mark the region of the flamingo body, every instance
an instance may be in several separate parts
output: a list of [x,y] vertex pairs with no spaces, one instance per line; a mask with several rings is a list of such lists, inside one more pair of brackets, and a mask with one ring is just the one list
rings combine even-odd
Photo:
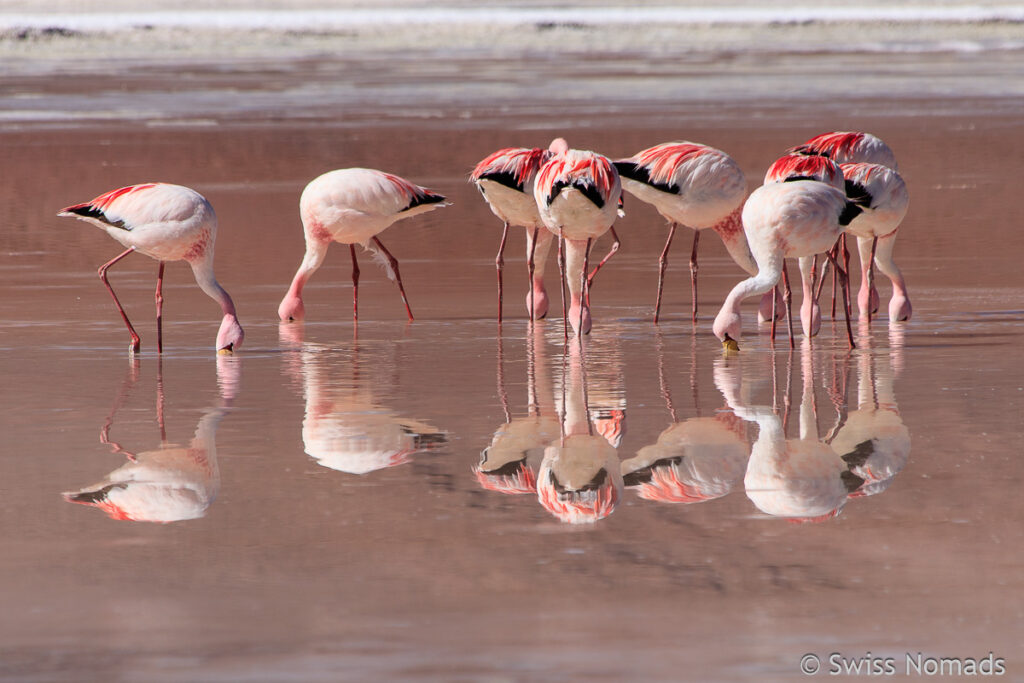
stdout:
[[715,335],[724,342],[730,339],[738,341],[741,328],[739,305],[747,297],[765,293],[777,283],[781,275],[784,259],[811,256],[824,252],[833,246],[845,227],[861,209],[848,200],[844,192],[831,185],[814,179],[764,185],[753,192],[744,206],[742,218],[749,245],[758,267],[758,274],[741,282],[733,288],[716,318],[713,328]]
[[696,320],[697,307],[696,298],[697,246],[699,231],[710,228],[719,235],[734,261],[752,276],[758,271],[747,244],[740,220],[740,211],[747,192],[746,178],[739,166],[728,154],[707,145],[684,141],[660,144],[641,151],[632,157],[615,162],[625,190],[656,209],[670,223],[670,232],[659,263],[659,283],[654,322],[659,320],[661,296],[669,248],[677,225],[683,225],[695,231],[691,262],[692,318]]
[[[352,245],[359,244],[389,261],[388,275],[396,280],[405,299],[397,264],[377,238],[378,234],[397,221],[448,205],[443,196],[391,174],[364,168],[350,168],[331,171],[316,178],[307,185],[300,198],[300,214],[303,224],[306,246],[305,256],[278,311],[281,321],[300,320],[306,316],[301,295],[306,282],[322,264],[330,242]],[[356,304],[358,275],[353,245],[354,309]],[[410,321],[412,317],[406,301]]]
[[746,178],[739,166],[729,155],[713,147],[689,142],[669,142],[646,149],[627,159],[615,162],[625,190],[654,207],[668,221],[684,225],[696,230],[714,227],[742,204],[747,192]]
[[[241,346],[245,334],[237,320],[233,301],[215,279],[213,268],[214,245],[217,231],[217,219],[211,204],[196,191],[183,186],[161,183],[145,183],[110,191],[88,202],[64,208],[58,215],[76,217],[99,227],[130,251],[137,251],[161,262],[161,282],[163,262],[185,260],[191,267],[197,282],[204,292],[221,305],[224,315],[216,342],[216,350],[229,352]],[[111,288],[112,295],[128,326],[133,338],[132,350],[138,350],[139,340]],[[100,274],[106,284],[106,269],[129,251],[101,268]],[[162,298],[158,287],[158,321]],[[162,348],[161,336],[158,331],[158,349]]]
[[884,141],[870,133],[838,131],[821,134],[811,138],[804,143],[788,150],[791,153],[828,157],[838,164],[853,162],[863,162],[880,164],[896,170],[898,169],[894,152]]
[[[476,165],[470,179],[475,184],[493,213],[504,222],[506,230],[511,225],[521,226],[527,230],[527,255],[531,284],[531,293],[526,304],[533,318],[543,318],[548,310],[548,296],[543,282],[544,270],[553,236],[545,227],[533,192],[537,174],[541,166],[554,155],[554,151],[537,148],[506,148],[494,152]],[[502,291],[501,277],[505,236],[504,232],[496,261],[499,274],[499,322]]]
[[589,332],[591,325],[589,304],[583,300],[583,293],[587,262],[592,241],[610,230],[616,218],[622,190],[618,172],[610,160],[594,152],[571,149],[565,149],[558,152],[541,167],[534,188],[534,195],[542,220],[550,232],[566,241],[566,255],[564,270],[573,304],[567,315],[574,329],[581,334]]

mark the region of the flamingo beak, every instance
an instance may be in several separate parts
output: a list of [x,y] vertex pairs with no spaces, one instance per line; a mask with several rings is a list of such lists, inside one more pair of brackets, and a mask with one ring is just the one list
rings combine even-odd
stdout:
[[217,354],[227,356],[233,355],[233,344],[229,344],[222,348],[218,349]]
[[727,334],[725,334],[722,344],[723,350],[729,352],[739,352],[739,346],[737,341],[733,339]]

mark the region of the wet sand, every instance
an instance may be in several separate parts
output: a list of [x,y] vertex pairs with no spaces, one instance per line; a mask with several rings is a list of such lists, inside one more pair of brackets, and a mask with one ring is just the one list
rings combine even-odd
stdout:
[[[1016,188],[1024,135],[1019,118],[944,99],[907,102],[928,115],[906,116],[899,100],[845,110],[833,102],[792,108],[771,98],[723,102],[719,118],[702,102],[636,112],[598,108],[522,117],[538,101],[510,102],[507,108],[441,106],[422,117],[334,117],[320,111],[299,120],[266,112],[218,113],[199,122],[19,124],[0,131],[4,227],[0,234],[0,364],[6,388],[0,418],[6,441],[0,466],[5,552],[0,565],[0,676],[12,680],[579,680],[797,680],[803,654],[844,657],[893,657],[902,676],[906,657],[1004,658],[1008,678],[1020,677],[1022,547],[1019,446],[1022,335]],[[558,316],[526,328],[521,231],[512,233],[506,267],[506,324],[495,326],[494,254],[501,227],[465,179],[475,162],[499,145],[544,145],[553,135],[618,158],[660,141],[685,138],[720,147],[738,159],[752,187],[781,149],[833,128],[870,130],[894,147],[913,199],[895,253],[913,295],[914,320],[890,326],[884,316],[860,332],[853,354],[828,320],[812,345],[790,350],[751,329],[739,357],[725,360],[709,329],[717,307],[741,275],[714,237],[701,240],[700,321],[689,323],[688,233],[677,237],[660,327],[649,324],[664,222],[635,200],[617,225],[624,246],[594,287],[594,331],[581,353],[564,350]],[[834,517],[798,524],[760,510],[734,473],[716,499],[674,504],[641,498],[636,486],[623,486],[610,513],[595,524],[566,525],[539,504],[537,494],[509,495],[483,487],[473,469],[504,425],[575,410],[576,428],[622,432],[614,457],[626,462],[677,422],[721,417],[749,454],[775,406],[788,439],[816,430],[820,442],[870,413],[884,412],[896,457],[890,482],[840,501]],[[119,249],[92,227],[54,216],[59,208],[121,185],[154,179],[186,184],[208,196],[218,213],[217,273],[237,303],[247,338],[242,352],[226,360],[212,355],[218,312],[179,263],[167,268],[163,359],[155,356],[152,301],[156,264],[135,256],[112,269],[111,278],[143,339],[143,354],[129,362],[126,333],[94,271]],[[279,327],[275,309],[303,253],[297,198],[308,179],[342,165],[385,168],[446,194],[454,206],[394,226],[380,237],[400,260],[416,321],[407,325],[395,287],[365,258],[358,337],[352,328],[348,257],[337,245],[308,288],[306,324]],[[183,456],[160,471],[190,492],[192,519],[165,523],[119,520],[63,499],[130,463],[101,433],[146,465],[160,456],[161,424]],[[73,80],[28,81],[19,86],[61,95]],[[542,448],[532,448],[528,465],[542,471]]]

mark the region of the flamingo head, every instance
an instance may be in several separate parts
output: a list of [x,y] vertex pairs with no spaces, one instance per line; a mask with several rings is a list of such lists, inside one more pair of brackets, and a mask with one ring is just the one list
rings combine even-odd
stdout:
[[305,316],[304,306],[301,298],[290,294],[282,300],[278,310],[279,317],[282,322],[297,321],[303,321]]
[[[542,287],[533,289],[533,313],[534,319],[539,320],[544,318],[547,314],[549,310],[549,299],[546,290]],[[529,313],[531,298],[530,293],[526,294],[526,302],[527,312]]]
[[898,295],[894,295],[891,300],[889,306],[889,313],[890,321],[905,321],[910,319],[912,312],[912,307],[909,299],[904,296]]
[[801,307],[801,320],[803,331],[806,337],[810,338],[815,336],[819,333],[821,324],[821,315],[819,303],[808,298]]
[[226,314],[223,319],[217,336],[216,347],[218,354],[230,354],[241,347],[244,337],[244,332],[237,319],[234,314]]
[[741,333],[742,327],[739,313],[731,310],[724,309],[717,315],[713,325],[713,331],[715,335],[722,343],[723,349],[733,351],[739,351],[738,342],[741,337]]

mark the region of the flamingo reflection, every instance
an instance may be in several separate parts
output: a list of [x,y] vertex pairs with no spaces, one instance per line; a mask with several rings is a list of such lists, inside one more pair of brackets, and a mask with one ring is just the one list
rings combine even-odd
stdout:
[[[578,339],[563,347],[563,357],[553,363],[561,369],[560,383],[553,382],[552,365],[548,360],[543,326],[531,325],[527,334],[528,414],[524,417],[512,417],[504,384],[502,339],[498,340],[498,388],[505,413],[505,422],[496,430],[490,446],[484,449],[474,473],[483,488],[508,494],[536,493],[538,502],[559,520],[568,523],[593,523],[610,515],[620,500],[623,486],[616,446],[624,430],[625,406],[623,392],[615,390],[616,381],[621,382],[620,366],[606,344],[598,346],[597,352],[603,371],[596,374],[593,386],[587,382],[588,367],[584,357],[585,343]],[[600,407],[596,410],[589,407],[588,401],[596,401]]]
[[146,522],[167,523],[202,518],[218,494],[220,483],[215,438],[217,428],[236,394],[240,375],[240,359],[221,356],[217,363],[220,406],[204,409],[191,441],[187,445],[171,443],[167,440],[164,422],[164,396],[161,364],[158,363],[157,390],[157,419],[161,435],[160,444],[156,449],[134,453],[126,451],[116,442],[110,441],[109,436],[114,417],[129,391],[138,380],[138,363],[133,363],[116,399],[101,433],[101,441],[128,458],[128,462],[108,474],[99,482],[75,491],[66,492],[62,495],[69,502],[98,507],[113,519]]
[[620,501],[623,487],[621,468],[615,447],[603,436],[595,433],[588,406],[586,371],[583,355],[583,340],[578,337],[568,343],[567,376],[563,381],[563,414],[561,438],[545,449],[537,480],[538,499],[542,506],[561,521],[575,524],[596,522],[611,514]]
[[698,416],[683,421],[679,420],[665,374],[663,347],[658,335],[658,365],[661,390],[673,423],[658,436],[656,443],[641,448],[634,457],[622,462],[624,486],[635,489],[640,497],[648,500],[671,503],[695,503],[723,497],[742,481],[748,453],[744,422],[730,412],[722,411],[711,417],[701,416],[696,384],[696,368],[692,369],[694,381],[694,404]]
[[505,411],[505,423],[496,430],[490,446],[483,450],[479,464],[473,469],[478,481],[484,489],[509,494],[536,493],[536,472],[541,454],[546,445],[559,438],[560,430],[558,418],[554,408],[550,374],[546,371],[536,372],[537,367],[547,368],[546,350],[542,326],[530,326],[527,339],[527,367],[528,413],[526,417],[512,418],[504,383],[502,340],[499,336],[498,387]]
[[302,385],[306,408],[302,426],[302,437],[306,453],[324,467],[346,473],[360,475],[409,462],[414,454],[437,447],[447,442],[447,434],[432,425],[400,416],[377,402],[371,382],[359,376],[364,366],[359,357],[359,346],[355,342],[351,353],[343,355],[321,346],[302,341],[301,325],[281,323],[282,343],[298,350],[297,363],[290,366],[290,372]]
[[865,352],[860,355],[857,362],[858,378],[857,409],[849,413],[831,441],[831,446],[840,456],[854,474],[865,482],[852,496],[868,496],[884,491],[903,468],[908,460],[911,444],[909,431],[899,414],[893,387],[895,373],[892,364],[882,364],[881,358],[876,352],[869,352],[873,342],[866,319],[861,321],[862,334],[858,340]]
[[819,440],[815,414],[812,354],[809,339],[804,338],[801,348],[803,389],[800,411],[800,438],[786,439],[783,419],[768,405],[753,405],[742,397],[743,389],[739,365],[724,359],[717,360],[714,373],[716,385],[738,417],[759,424],[759,433],[752,446],[744,480],[746,494],[758,509],[770,515],[798,521],[821,521],[838,515],[847,502],[849,494],[859,489],[864,480],[849,470],[840,455],[827,444]]

